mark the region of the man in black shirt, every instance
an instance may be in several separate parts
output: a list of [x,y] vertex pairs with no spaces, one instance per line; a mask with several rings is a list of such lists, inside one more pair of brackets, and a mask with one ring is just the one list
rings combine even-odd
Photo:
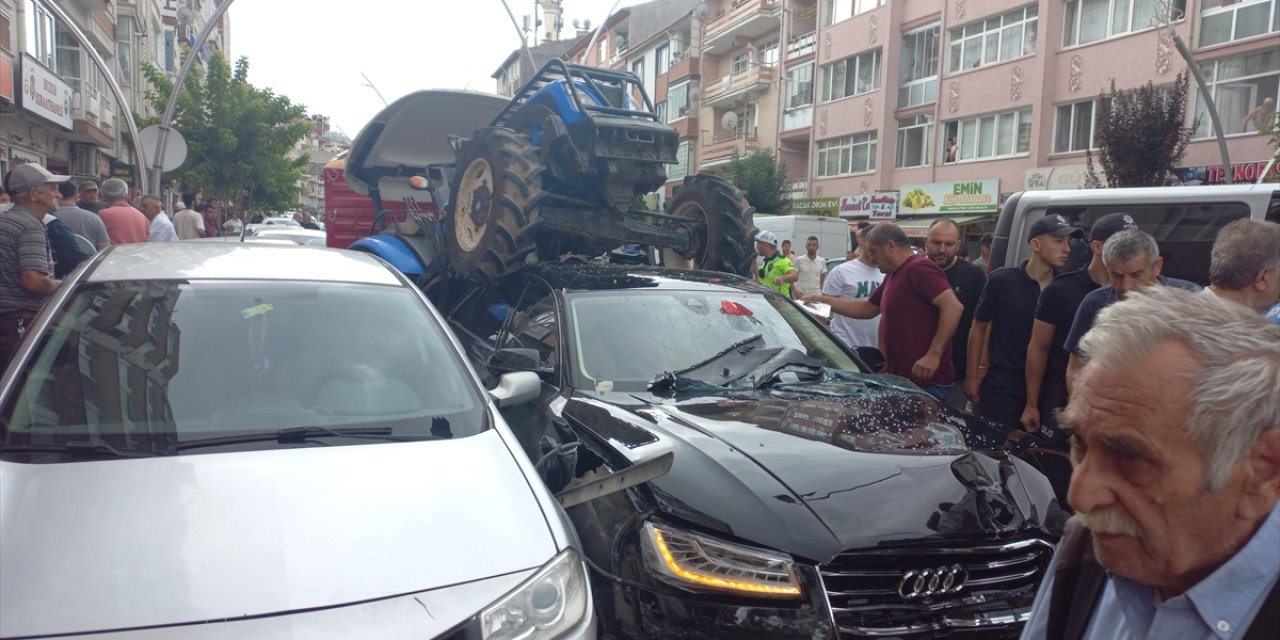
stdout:
[[1128,213],[1112,213],[1099,218],[1092,226],[1088,237],[1092,258],[1087,266],[1057,276],[1040,294],[1026,357],[1026,379],[1027,398],[1020,421],[1024,430],[1036,434],[1043,426],[1045,438],[1058,440],[1054,412],[1067,404],[1066,374],[1069,358],[1063,347],[1080,303],[1088,293],[1110,282],[1109,274],[1102,260],[1102,249],[1106,240],[1119,231],[1137,226]]
[[107,207],[107,204],[100,201],[98,184],[92,180],[85,180],[79,184],[79,191],[80,199],[76,202],[76,206],[80,208],[91,212],[96,213]]
[[1065,265],[1069,256],[1071,236],[1081,235],[1084,230],[1071,226],[1061,215],[1047,215],[1033,224],[1028,236],[1032,257],[1017,267],[1004,267],[993,272],[988,280],[978,304],[968,342],[968,372],[964,392],[971,401],[982,403],[982,414],[1011,431],[1017,429],[1027,395],[1025,380],[1026,352],[1032,329],[1036,305],[1042,290],[1052,280],[1056,269]]
[[957,379],[946,402],[954,408],[964,410],[966,403],[963,392],[963,377],[967,369],[967,342],[974,311],[986,281],[983,269],[959,258],[958,253],[963,244],[959,226],[951,219],[941,218],[930,225],[925,244],[927,257],[942,269],[952,289],[964,307],[963,313],[952,340],[953,346],[952,351]]

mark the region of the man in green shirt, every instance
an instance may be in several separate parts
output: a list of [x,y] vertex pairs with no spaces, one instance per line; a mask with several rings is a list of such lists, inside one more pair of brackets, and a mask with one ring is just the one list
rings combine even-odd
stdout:
[[790,297],[791,293],[791,283],[798,281],[799,275],[789,259],[778,250],[778,240],[775,234],[769,231],[762,231],[756,237],[756,246],[757,252],[763,259],[763,263],[756,275],[757,281],[779,292],[785,296]]

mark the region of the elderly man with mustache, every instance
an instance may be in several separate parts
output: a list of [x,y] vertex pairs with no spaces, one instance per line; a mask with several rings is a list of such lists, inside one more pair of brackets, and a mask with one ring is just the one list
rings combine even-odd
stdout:
[[1068,498],[1078,513],[1070,522],[1041,588],[1022,638],[1066,640],[1116,638],[1248,640],[1278,637],[1280,616],[1280,418],[1280,326],[1269,325],[1248,307],[1170,287],[1148,287],[1105,309],[1079,346],[1087,357],[1061,421],[1071,431],[1073,472]]

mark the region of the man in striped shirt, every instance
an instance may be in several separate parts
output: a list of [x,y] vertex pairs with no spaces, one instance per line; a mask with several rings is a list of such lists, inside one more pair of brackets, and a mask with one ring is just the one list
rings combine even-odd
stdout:
[[53,262],[47,234],[42,218],[58,209],[58,183],[67,181],[70,176],[55,176],[42,166],[28,163],[14,168],[4,177],[4,189],[13,195],[14,206],[0,215],[0,356],[7,363],[35,315],[62,282],[53,278]]

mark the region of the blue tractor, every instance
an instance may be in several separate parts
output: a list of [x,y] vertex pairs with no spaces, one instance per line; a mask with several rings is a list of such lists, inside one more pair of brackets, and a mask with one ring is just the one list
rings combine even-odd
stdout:
[[677,187],[662,212],[643,207],[644,195],[662,188],[666,180],[665,165],[677,162],[678,133],[658,118],[639,78],[631,73],[578,65],[555,59],[547,63],[488,124],[468,139],[455,141],[456,156],[443,225],[449,268],[454,276],[485,282],[494,281],[530,262],[571,254],[599,255],[624,244],[638,244],[661,252],[663,264],[749,275],[754,256],[752,209],[735,185],[713,175],[690,175]]

